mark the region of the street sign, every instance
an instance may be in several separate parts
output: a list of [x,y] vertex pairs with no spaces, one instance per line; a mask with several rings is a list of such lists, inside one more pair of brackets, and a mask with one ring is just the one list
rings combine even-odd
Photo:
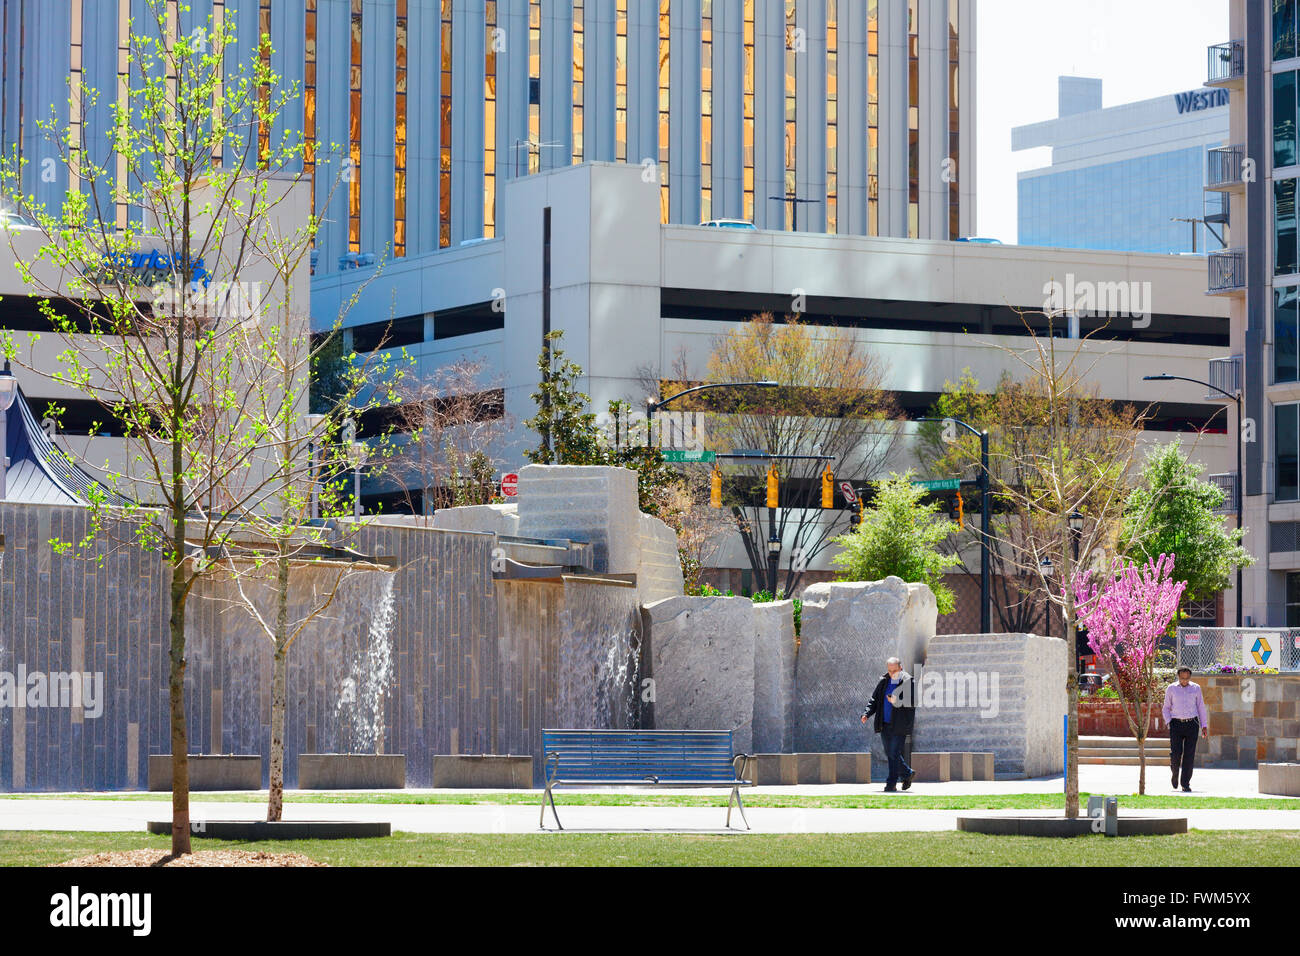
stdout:
[[717,460],[715,451],[701,450],[671,449],[661,449],[662,461],[669,463],[713,463]]
[[944,479],[942,480],[913,480],[912,484],[926,489],[932,491],[955,491],[959,490],[961,482],[957,479]]
[[852,504],[856,502],[857,496],[850,481],[841,481],[839,485],[840,490],[846,502]]
[[518,473],[510,473],[503,476],[501,483],[501,492],[504,497],[515,497],[518,493]]

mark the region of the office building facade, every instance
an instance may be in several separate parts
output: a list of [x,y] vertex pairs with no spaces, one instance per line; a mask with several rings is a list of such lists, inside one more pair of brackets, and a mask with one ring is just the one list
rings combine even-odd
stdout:
[[1051,164],[1018,173],[1018,242],[1023,245],[1161,253],[1189,253],[1221,248],[1228,211],[1224,194],[1206,191],[1207,151],[1228,141],[1228,90],[1208,87],[1107,108],[1102,107],[1102,80],[1063,76],[1059,78],[1058,118],[1012,129],[1012,150],[1051,148]]
[[[271,37],[270,66],[297,95],[269,133],[272,141],[302,132],[315,212],[325,220],[317,251],[317,274],[371,258],[397,259],[499,234],[505,227],[499,189],[508,179],[586,161],[635,163],[659,187],[662,222],[742,219],[768,229],[948,239],[974,230],[974,0],[185,0],[166,0],[166,31],[189,35],[214,19],[233,24],[238,40],[225,54],[229,71],[257,56],[257,37]],[[50,152],[35,120],[53,118],[94,154],[109,154],[110,106],[133,76],[127,57],[131,32],[159,33],[142,0],[2,0],[0,18],[5,51],[0,102],[0,140],[31,161],[29,190],[41,201],[54,202],[69,185],[61,169],[41,173]]]

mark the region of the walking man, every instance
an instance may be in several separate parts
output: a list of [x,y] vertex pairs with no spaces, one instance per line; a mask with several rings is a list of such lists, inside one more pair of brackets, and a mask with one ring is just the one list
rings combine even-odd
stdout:
[[1171,783],[1174,790],[1179,788],[1181,770],[1181,787],[1184,792],[1191,792],[1190,783],[1193,771],[1198,735],[1208,739],[1208,715],[1200,686],[1191,682],[1191,668],[1181,666],[1177,672],[1177,681],[1166,688],[1162,712],[1163,718],[1169,728],[1171,763]]
[[907,737],[912,733],[914,720],[912,677],[901,668],[901,661],[896,657],[889,657],[886,663],[887,673],[881,677],[861,718],[864,725],[870,717],[874,717],[874,729],[881,737],[888,760],[888,775],[884,792],[896,792],[898,781],[902,780],[902,790],[909,790],[915,775],[904,756]]

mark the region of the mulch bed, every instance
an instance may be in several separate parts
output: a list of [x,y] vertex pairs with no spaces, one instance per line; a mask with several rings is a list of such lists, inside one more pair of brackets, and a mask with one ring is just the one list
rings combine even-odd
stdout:
[[52,865],[63,867],[152,867],[157,866],[180,867],[318,867],[327,865],[298,853],[272,853],[261,851],[233,850],[202,850],[175,858],[167,851],[156,849],[138,849],[129,851],[104,852]]

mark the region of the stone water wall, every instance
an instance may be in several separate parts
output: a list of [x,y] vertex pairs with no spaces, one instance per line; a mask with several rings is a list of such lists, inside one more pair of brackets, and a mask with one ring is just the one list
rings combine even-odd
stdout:
[[1239,674],[1195,675],[1192,679],[1201,686],[1210,720],[1208,740],[1199,741],[1197,754],[1197,765],[1230,768],[1253,768],[1264,762],[1281,763],[1296,762],[1300,757],[1300,674],[1283,673],[1270,675]]
[[[539,756],[542,726],[574,726],[608,712],[615,727],[628,709],[606,675],[638,643],[635,588],[568,578],[562,583],[492,581],[490,564],[495,535],[377,523],[359,530],[349,544],[363,553],[396,557],[400,567],[394,576],[393,677],[382,718],[385,752],[406,754],[410,786],[429,786],[433,753],[513,753]],[[134,546],[129,528],[117,528],[96,548],[104,560],[54,554],[49,539],[80,540],[88,528],[82,508],[0,503],[0,528],[9,548],[0,561],[0,672],[87,671],[104,675],[103,714],[88,717],[85,708],[0,708],[0,790],[112,790],[144,787],[148,755],[171,752],[167,699],[168,577],[161,559]],[[221,600],[220,589],[204,588],[188,604],[187,714],[191,752],[263,753],[269,750],[271,646],[241,610]],[[297,782],[297,754],[335,746],[343,731],[337,709],[348,667],[367,638],[374,591],[343,598],[336,612],[310,625],[290,652],[285,776],[290,787]],[[591,686],[564,677],[566,671],[594,675]]]

